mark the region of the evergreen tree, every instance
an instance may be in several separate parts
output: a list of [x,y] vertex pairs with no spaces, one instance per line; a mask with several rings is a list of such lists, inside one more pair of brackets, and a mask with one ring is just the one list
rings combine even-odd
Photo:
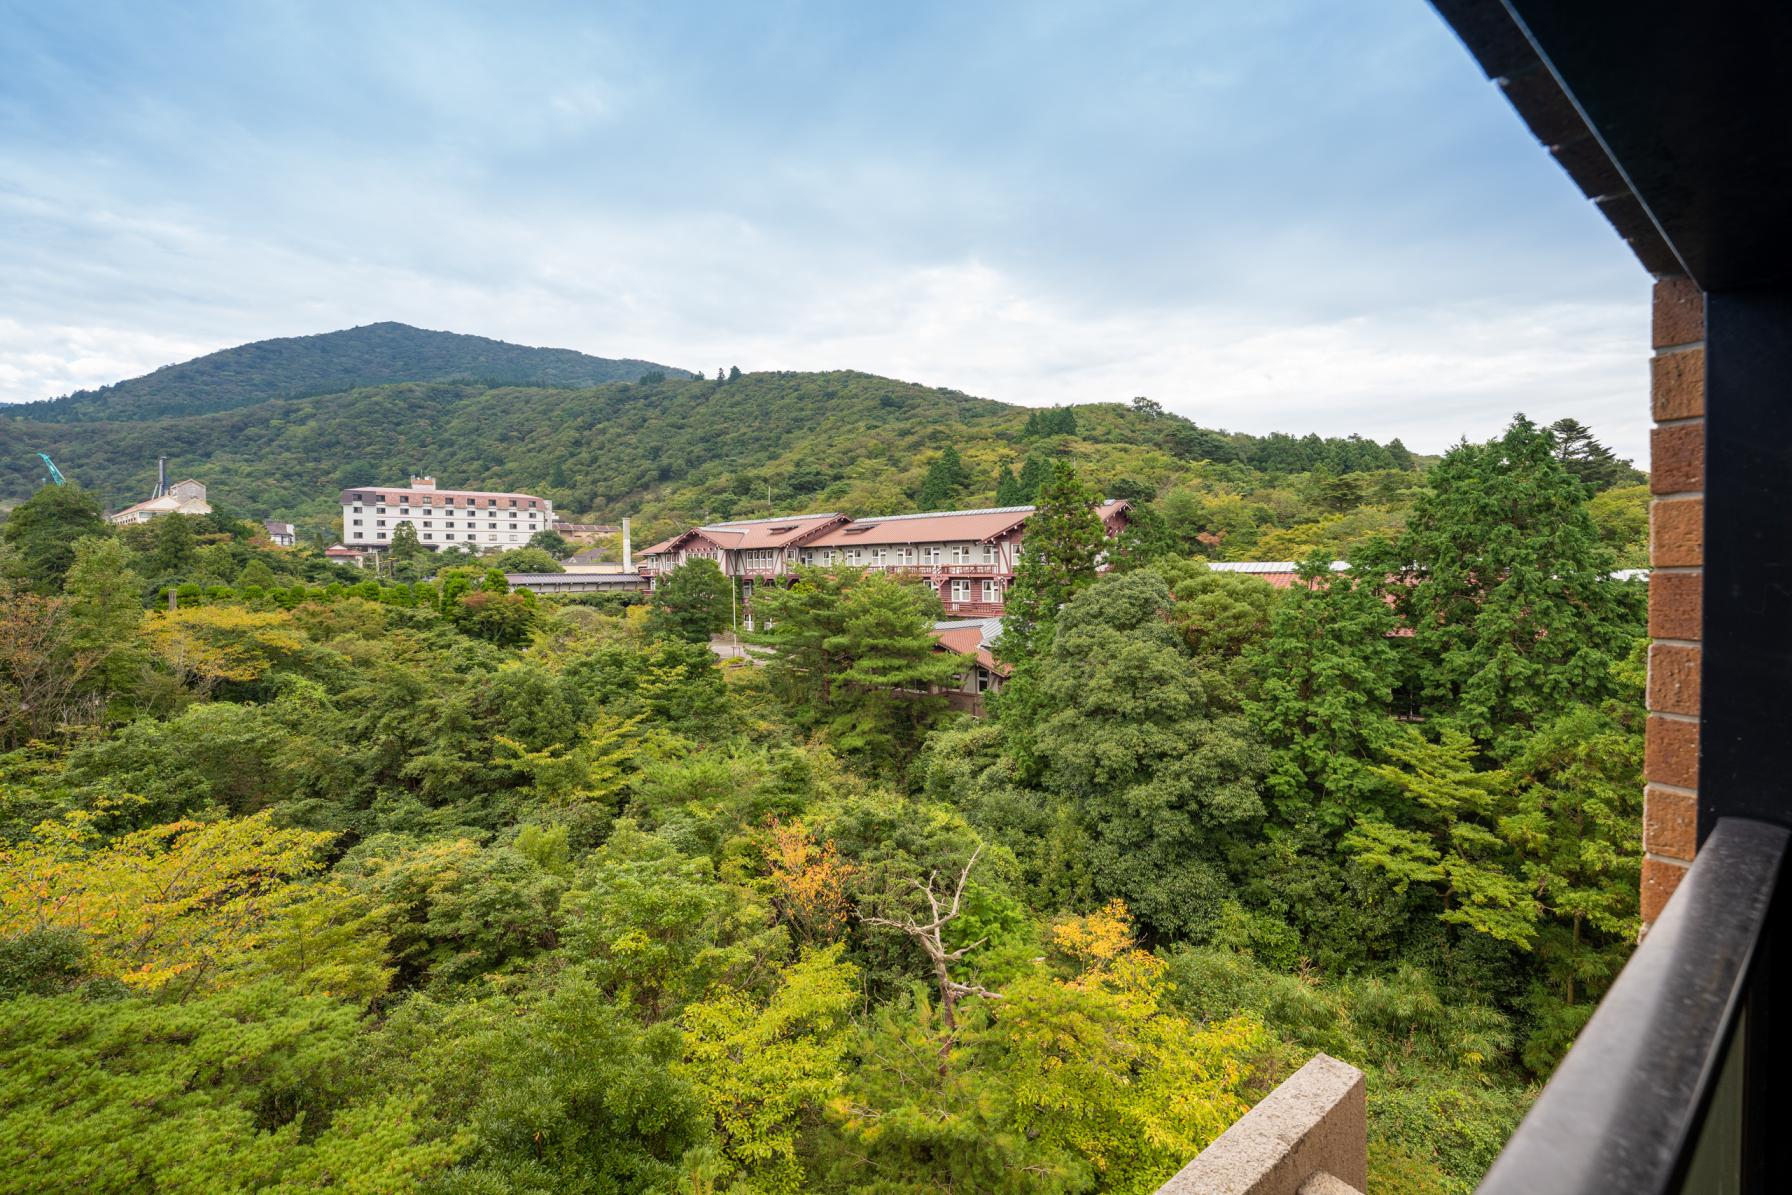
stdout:
[[111,533],[95,497],[73,483],[44,486],[13,510],[0,530],[10,550],[10,565],[24,583],[37,592],[51,594],[59,591],[70,567],[75,561],[74,543],[85,536],[105,536]]
[[918,506],[924,511],[947,509],[959,493],[969,482],[970,476],[954,446],[948,446],[929,468],[917,497]]
[[1095,510],[1097,499],[1067,462],[1058,462],[1036,498],[1036,509],[1027,520],[1013,584],[1008,596],[999,649],[1005,659],[1016,662],[1038,652],[1049,637],[1049,626],[1061,607],[1095,579],[1097,562],[1108,545],[1106,534]]
[[1017,492],[1021,500],[1016,505],[1032,504],[1037,500],[1040,490],[1051,476],[1054,459],[1042,451],[1036,451],[1027,457],[1023,464],[1017,480]]
[[734,366],[729,369],[728,380],[733,381],[741,378],[742,372],[738,366]]
[[1626,588],[1609,582],[1610,554],[1601,544],[1587,511],[1585,489],[1555,458],[1553,437],[1519,416],[1502,438],[1483,445],[1459,444],[1427,476],[1428,486],[1416,500],[1396,556],[1412,570],[1392,589],[1412,634],[1425,710],[1488,743],[1498,759],[1511,754],[1526,733],[1575,705],[1612,696],[1616,690],[1613,669],[1642,629],[1638,599]]
[[707,644],[712,636],[728,628],[732,620],[732,584],[713,560],[692,559],[661,578],[652,594],[648,628],[651,635]]
[[1403,471],[1411,471],[1416,468],[1416,462],[1412,455],[1399,438],[1395,438],[1387,444],[1386,449],[1393,468]]
[[116,539],[105,537],[84,537],[74,544],[74,561],[66,577],[65,591],[69,599],[70,647],[86,668],[86,684],[99,692],[118,693],[137,681],[148,656],[140,631],[143,617],[140,577],[130,568],[128,553]]
[[192,525],[188,517],[176,514],[168,514],[155,519],[151,526],[152,531],[149,564],[154,575],[163,579],[184,577],[198,567],[199,559]]
[[1627,462],[1619,459],[1595,437],[1591,429],[1571,418],[1564,418],[1550,425],[1549,432],[1554,436],[1556,458],[1566,470],[1597,493],[1617,485],[1634,484],[1644,480],[1644,476]]
[[878,573],[867,575],[856,570],[803,569],[791,588],[766,590],[756,598],[756,612],[766,626],[753,640],[774,650],[766,666],[773,685],[802,724],[826,726],[842,750],[892,764],[904,762],[946,703],[929,689],[950,684],[967,666],[963,658],[940,650],[930,631],[940,615],[940,602],[930,587]]
[[1025,505],[1028,500],[1010,465],[1004,464],[999,472],[995,495],[995,504],[999,507]]
[[425,561],[430,551],[423,547],[413,524],[409,520],[400,522],[393,533],[388,554],[395,578],[402,581],[414,582],[420,579],[426,570]]
[[533,534],[527,542],[526,546],[548,552],[556,561],[562,560],[574,554],[572,545],[560,534],[550,529],[544,529]]
[[1390,637],[1396,622],[1381,594],[1379,579],[1353,572],[1333,573],[1328,558],[1318,556],[1301,564],[1298,584],[1281,598],[1272,617],[1270,633],[1249,655],[1246,668],[1261,681],[1251,712],[1272,747],[1272,767],[1265,784],[1279,821],[1289,826],[1311,822],[1334,840],[1364,811],[1380,806],[1388,792],[1386,782],[1372,774],[1372,764],[1392,733],[1391,702],[1400,664]]

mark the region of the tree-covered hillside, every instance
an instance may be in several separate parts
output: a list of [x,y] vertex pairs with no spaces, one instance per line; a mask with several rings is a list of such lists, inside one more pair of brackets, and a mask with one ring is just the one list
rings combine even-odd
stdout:
[[384,322],[318,335],[270,339],[230,348],[115,384],[17,408],[26,419],[58,422],[154,418],[231,410],[273,399],[342,392],[350,389],[403,381],[474,380],[494,384],[584,387],[613,380],[633,380],[651,372],[686,373],[644,361],[599,358],[567,349],[526,347],[478,336],[421,329],[394,322]]
[[[336,537],[339,491],[348,485],[396,484],[412,473],[429,473],[443,486],[522,490],[548,496],[562,514],[611,522],[632,515],[640,544],[702,521],[824,510],[862,515],[1029,502],[1055,461],[1070,462],[1100,493],[1151,505],[1150,530],[1177,551],[1221,559],[1300,559],[1316,551],[1342,556],[1366,537],[1399,529],[1424,463],[1396,440],[1231,433],[1200,426],[1146,399],[1038,410],[851,371],[738,373],[713,380],[653,372],[637,380],[579,388],[496,386],[483,381],[410,381],[192,415],[105,421],[50,422],[0,417],[0,506],[26,498],[43,480],[34,451],[49,451],[68,475],[114,508],[148,497],[158,456],[166,455],[175,474],[205,481],[214,505],[239,517],[291,519],[312,540]],[[1642,479],[1577,423],[1556,425],[1560,458],[1602,499],[1595,509],[1601,533],[1625,564],[1641,564],[1646,490],[1623,482]]]

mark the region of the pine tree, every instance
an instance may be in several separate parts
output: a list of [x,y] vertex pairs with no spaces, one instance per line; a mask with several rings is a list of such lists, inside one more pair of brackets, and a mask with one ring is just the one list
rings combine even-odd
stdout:
[[1049,636],[1049,626],[1060,608],[1095,579],[1097,562],[1108,545],[1104,529],[1094,510],[1097,499],[1066,462],[1058,462],[1036,497],[1036,509],[1027,520],[1013,584],[1007,599],[1000,650],[1005,660],[1019,661],[1039,652]]
[[1590,428],[1571,418],[1564,418],[1550,425],[1549,432],[1555,437],[1555,456],[1565,469],[1596,493],[1620,484],[1633,484],[1642,481],[1642,474],[1613,454],[1610,449],[1597,439]]
[[1361,866],[1386,873],[1402,891],[1413,885],[1435,888],[1442,903],[1441,920],[1529,950],[1542,912],[1535,890],[1519,870],[1516,859],[1499,832],[1500,818],[1510,810],[1507,773],[1478,769],[1479,745],[1462,731],[1446,728],[1436,743],[1408,726],[1384,748],[1390,763],[1375,766],[1375,773],[1399,788],[1407,798],[1389,816],[1371,815],[1360,818],[1343,842]]

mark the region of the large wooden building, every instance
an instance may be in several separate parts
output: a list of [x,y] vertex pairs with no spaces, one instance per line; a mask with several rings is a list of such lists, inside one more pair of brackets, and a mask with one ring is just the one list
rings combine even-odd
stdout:
[[[838,565],[915,575],[937,590],[946,614],[956,619],[1001,617],[1032,505],[860,518],[828,513],[706,524],[648,547],[638,555],[641,573],[657,578],[693,559],[713,560],[725,575],[742,580],[744,589],[791,575],[798,566]],[[1117,536],[1125,527],[1130,503],[1109,499],[1096,509],[1109,536]]]

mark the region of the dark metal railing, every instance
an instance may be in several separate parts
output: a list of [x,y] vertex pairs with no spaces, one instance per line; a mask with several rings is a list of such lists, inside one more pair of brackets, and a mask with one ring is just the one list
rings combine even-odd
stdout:
[[1792,1190],[1791,1150],[1792,1056],[1786,1022],[1792,1019],[1786,886],[1781,883],[1790,833],[1783,827],[1739,817],[1717,821],[1677,890],[1478,1189],[1481,1195],[1706,1195],[1751,1195]]

